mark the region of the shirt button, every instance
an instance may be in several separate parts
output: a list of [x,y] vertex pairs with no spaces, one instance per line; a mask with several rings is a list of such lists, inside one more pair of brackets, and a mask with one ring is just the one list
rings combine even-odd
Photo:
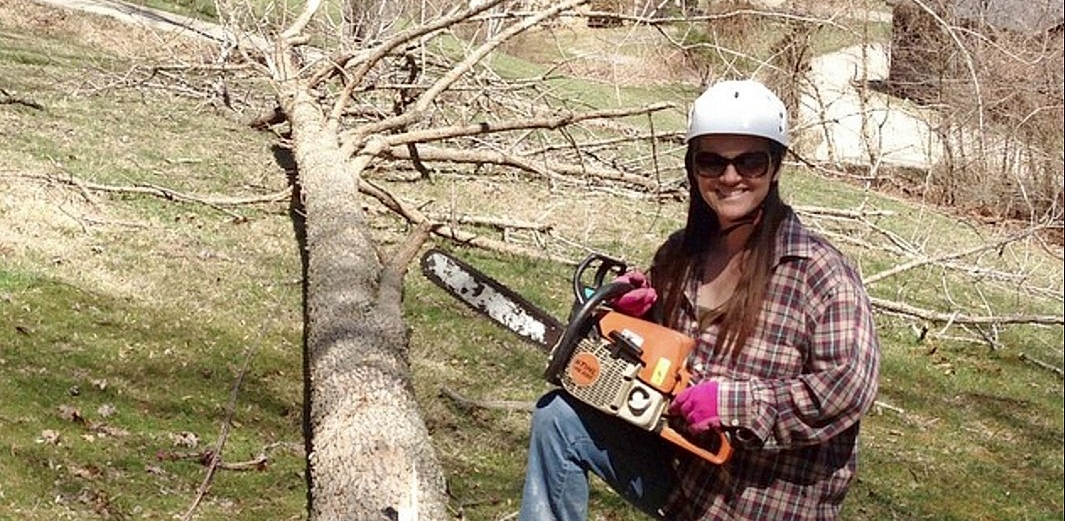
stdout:
[[734,427],[738,427],[739,425],[739,420],[737,419],[732,419],[730,422],[730,424]]

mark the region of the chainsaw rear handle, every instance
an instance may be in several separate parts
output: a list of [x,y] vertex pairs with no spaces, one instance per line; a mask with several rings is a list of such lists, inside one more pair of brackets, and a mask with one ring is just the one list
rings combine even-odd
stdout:
[[683,449],[703,459],[712,464],[721,465],[731,457],[733,449],[725,432],[717,431],[710,435],[717,434],[719,437],[716,444],[716,451],[697,445],[680,433],[667,425],[663,427],[659,434],[663,438]]
[[[557,345],[553,346],[551,360],[545,372],[545,379],[552,384],[559,385],[559,376],[566,367],[569,360],[569,355],[581,339],[587,335],[591,328],[596,322],[596,310],[603,303],[626,293],[634,288],[633,284],[626,282],[612,282],[598,286],[593,293],[582,300],[577,300],[580,305],[574,313],[570,322]],[[575,276],[575,281],[579,281],[579,277]]]
[[628,268],[624,261],[598,253],[593,253],[586,257],[576,268],[572,281],[575,300],[576,304],[583,304],[592,296],[585,292],[588,287],[584,281],[585,273],[594,263],[598,261],[591,289],[595,290],[603,286],[607,275],[612,273],[616,276],[623,274]]

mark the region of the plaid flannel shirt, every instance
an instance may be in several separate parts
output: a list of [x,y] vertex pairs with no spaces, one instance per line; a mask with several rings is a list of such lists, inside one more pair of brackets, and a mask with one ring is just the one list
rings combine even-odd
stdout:
[[859,419],[872,406],[877,390],[879,350],[871,308],[858,273],[839,251],[810,231],[792,213],[782,223],[777,233],[776,261],[762,309],[760,325],[738,354],[714,351],[719,326],[711,325],[701,332],[693,312],[698,281],[693,277],[686,291],[689,314],[678,329],[698,340],[690,362],[694,381],[712,379],[719,380],[719,414],[723,428],[733,433],[735,452],[727,463],[718,467],[683,454],[678,465],[679,485],[665,511],[669,519],[835,520],[857,466]]

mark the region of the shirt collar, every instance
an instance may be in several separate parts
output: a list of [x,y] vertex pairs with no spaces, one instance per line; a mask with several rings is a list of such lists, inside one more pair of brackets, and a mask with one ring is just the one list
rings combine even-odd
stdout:
[[[776,235],[775,253],[776,257],[774,267],[778,266],[788,260],[798,258],[812,258],[817,240],[811,232],[804,227],[795,212],[789,208],[786,216],[779,226]],[[688,279],[684,293],[690,310],[695,310],[695,297],[699,283],[698,277],[693,276]]]
[[809,258],[813,256],[816,239],[801,223],[794,211],[789,211],[777,230],[775,252],[777,265],[789,258]]

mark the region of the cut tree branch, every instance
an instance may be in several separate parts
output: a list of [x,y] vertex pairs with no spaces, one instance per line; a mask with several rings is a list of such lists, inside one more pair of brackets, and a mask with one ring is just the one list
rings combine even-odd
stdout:
[[864,282],[869,286],[883,279],[924,265],[935,264],[964,257],[978,253],[999,249],[1009,244],[1031,236],[1049,226],[1043,225],[1038,225],[996,241],[980,245],[958,252],[953,252],[932,257],[918,258],[867,277]]
[[417,224],[405,240],[392,255],[392,259],[384,267],[380,276],[380,281],[378,291],[378,306],[382,309],[400,309],[402,301],[403,278],[411,262],[430,235],[432,224],[426,221]]
[[[504,0],[487,0],[475,3],[465,10],[455,10],[449,15],[435,19],[431,23],[415,27],[397,34],[371,50],[346,80],[344,88],[338,97],[329,117],[333,130],[338,122],[346,104],[351,97],[355,89],[361,85],[364,78],[376,64],[402,46],[421,37],[447,28],[497,5]],[[324,76],[319,76],[312,79],[309,85],[314,88]]]
[[540,232],[548,232],[554,227],[550,224],[545,224],[533,222],[528,222],[516,221],[511,219],[488,216],[477,216],[465,214],[459,215],[449,215],[442,213],[435,213],[433,214],[426,214],[428,218],[434,221],[442,223],[469,224],[480,226],[486,226],[504,230],[530,230]]
[[597,119],[607,119],[646,114],[676,107],[671,103],[656,103],[645,107],[599,110],[582,113],[571,112],[549,117],[493,122],[484,122],[467,125],[460,125],[405,132],[400,134],[391,135],[386,138],[387,143],[392,146],[413,143],[421,143],[459,137],[479,135],[516,130],[539,129],[556,129],[586,120]]
[[374,198],[398,215],[414,225],[429,223],[434,234],[441,237],[449,239],[461,244],[491,251],[547,260],[569,264],[573,264],[570,260],[548,254],[541,249],[534,249],[486,238],[470,233],[461,231],[448,226],[433,222],[417,209],[400,201],[385,189],[366,179],[359,183],[359,191]]
[[[255,341],[246,346],[244,351],[240,369],[231,388],[229,398],[220,430],[219,436],[214,448],[209,453],[207,463],[207,471],[197,491],[196,495],[181,519],[185,521],[190,520],[210,488],[216,471],[222,466],[222,457],[232,426],[241,387],[248,372],[252,359],[262,344],[267,327],[271,325],[271,321],[267,320],[260,325]],[[279,299],[276,303],[279,312],[282,306]],[[276,312],[273,316],[280,316]],[[261,457],[265,460],[265,454]]]
[[1015,314],[996,316],[974,316],[955,313],[948,313],[924,309],[900,302],[891,301],[870,296],[870,301],[874,307],[884,311],[926,320],[930,322],[949,323],[960,325],[966,324],[970,325],[983,324],[987,325],[998,324],[1030,324],[1053,325],[1065,325],[1065,317],[1060,316]]
[[1023,361],[1031,363],[1056,374],[1060,377],[1065,377],[1065,371],[1060,368],[1032,357],[1022,352],[1019,354],[1019,358]]
[[39,110],[44,110],[44,106],[35,101],[15,96],[12,95],[0,87],[0,105],[5,105],[9,104],[14,105],[20,105]]
[[307,0],[301,13],[291,25],[279,35],[279,38],[285,40],[291,40],[297,37],[305,28],[322,4],[322,0]]
[[[660,190],[656,181],[642,176],[605,169],[588,168],[580,165],[562,164],[543,164],[502,152],[486,150],[438,148],[434,147],[420,147],[419,157],[424,161],[442,161],[456,163],[481,164],[490,164],[514,167],[554,182],[564,181],[579,177],[609,181],[633,185],[648,191]],[[396,159],[411,159],[406,147],[394,147],[381,152],[387,156]]]
[[[511,25],[470,53],[461,61],[452,65],[450,69],[417,98],[410,109],[402,115],[387,119],[371,128],[359,129],[355,142],[361,141],[363,137],[388,130],[404,128],[424,117],[430,107],[442,93],[446,91],[456,82],[490,53],[513,37],[535,26],[544,20],[556,16],[560,13],[587,2],[589,0],[570,0],[543,10],[528,18]],[[345,148],[341,151],[348,155],[350,150]],[[339,111],[332,116],[339,118]]]
[[290,198],[290,189],[260,196],[242,197],[227,197],[194,195],[163,187],[152,185],[112,185],[96,183],[85,181],[73,176],[32,175],[28,174],[14,174],[18,177],[43,180],[48,182],[72,186],[80,190],[89,190],[102,192],[140,194],[153,196],[169,200],[197,203],[209,206],[237,218],[242,217],[223,208],[229,206],[284,202]]

